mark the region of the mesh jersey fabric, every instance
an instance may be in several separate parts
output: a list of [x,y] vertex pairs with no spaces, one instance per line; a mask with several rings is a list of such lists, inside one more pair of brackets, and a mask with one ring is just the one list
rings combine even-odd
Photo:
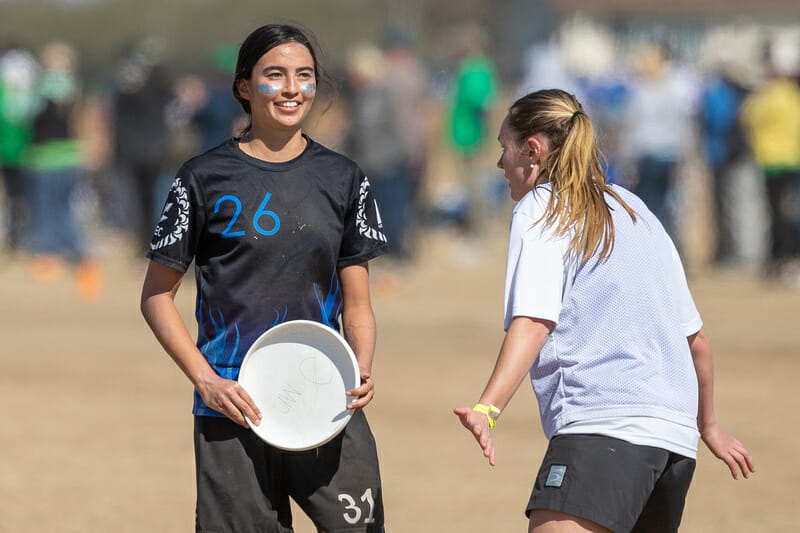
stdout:
[[606,199],[611,207],[615,230],[615,244],[611,256],[601,262],[595,254],[582,265],[568,250],[569,235],[557,236],[539,219],[544,213],[551,191],[550,184],[536,187],[517,204],[512,218],[505,292],[505,328],[516,315],[550,319],[557,324],[531,369],[531,381],[538,400],[543,429],[548,439],[570,422],[621,416],[656,417],[695,429],[698,397],[696,376],[686,337],[698,331],[703,324],[689,292],[677,251],[658,220],[635,195],[617,185],[612,188],[636,212],[637,222],[633,222],[625,210],[608,194]]
[[[198,326],[197,347],[217,373],[226,379],[237,380],[243,357],[254,341],[271,327],[290,320],[316,320],[338,331],[342,299],[337,268],[362,263],[385,252],[387,246],[376,202],[371,193],[368,179],[354,162],[306,137],[307,147],[296,159],[281,163],[268,163],[245,154],[234,138],[185,163],[174,180],[146,257],[184,273],[194,259],[197,292],[196,315]],[[193,414],[223,416],[205,405],[196,390]]]

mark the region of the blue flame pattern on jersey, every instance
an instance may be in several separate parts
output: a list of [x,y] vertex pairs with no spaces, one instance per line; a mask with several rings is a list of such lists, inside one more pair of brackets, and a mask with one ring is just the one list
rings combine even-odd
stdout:
[[338,331],[338,318],[342,303],[339,288],[339,281],[335,272],[331,275],[331,280],[327,295],[323,300],[320,296],[320,290],[316,284],[314,284],[314,292],[320,308],[321,314],[321,322]]
[[214,310],[209,307],[207,313],[214,331],[214,337],[209,339],[206,334],[206,325],[204,318],[202,284],[199,293],[199,302],[196,315],[198,326],[198,347],[210,364],[221,377],[228,379],[236,379],[241,361],[239,354],[240,336],[238,324],[233,324],[234,338],[232,347],[228,347],[229,337],[225,322],[224,316],[221,310],[217,310],[218,320],[214,315]]
[[270,328],[278,325],[286,321],[286,319],[288,312],[288,307],[284,305],[284,311],[282,317],[279,312],[280,311],[275,310],[275,319],[271,325],[266,327],[264,331]]

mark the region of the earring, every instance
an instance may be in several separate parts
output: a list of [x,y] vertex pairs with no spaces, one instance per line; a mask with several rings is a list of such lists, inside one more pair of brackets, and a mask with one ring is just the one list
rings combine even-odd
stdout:
[[532,162],[531,164],[530,162],[530,168],[534,168],[535,166],[536,165]]

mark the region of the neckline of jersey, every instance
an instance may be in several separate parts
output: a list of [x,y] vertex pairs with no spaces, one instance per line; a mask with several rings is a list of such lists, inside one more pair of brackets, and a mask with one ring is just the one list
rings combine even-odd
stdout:
[[264,169],[272,171],[286,171],[298,165],[310,151],[315,142],[303,132],[302,136],[306,141],[306,146],[302,152],[292,159],[282,162],[270,162],[251,156],[243,151],[239,145],[239,139],[235,137],[229,140],[229,144],[233,152],[238,158],[251,165]]

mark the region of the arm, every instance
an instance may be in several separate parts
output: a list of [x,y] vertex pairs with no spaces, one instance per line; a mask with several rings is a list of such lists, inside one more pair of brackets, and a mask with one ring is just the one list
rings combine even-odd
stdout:
[[151,261],[148,268],[143,287],[141,301],[141,312],[156,337],[167,352],[196,388],[206,405],[223,414],[238,424],[249,427],[243,416],[246,416],[256,424],[260,423],[261,414],[253,401],[237,382],[220,377],[211,367],[197,348],[180,316],[174,303],[174,297],[183,279],[183,273],[155,262]]
[[[513,320],[505,336],[496,364],[489,380],[478,402],[485,405],[493,405],[503,410],[533,365],[538,355],[555,326],[551,321],[521,316],[517,316]],[[495,463],[495,454],[487,416],[468,407],[461,407],[454,410],[461,422],[475,437],[492,467]]]
[[699,402],[697,424],[702,439],[713,454],[727,464],[734,479],[738,479],[737,465],[746,479],[755,469],[752,459],[746,448],[723,428],[716,419],[713,410],[713,365],[710,341],[703,327],[698,332],[688,337],[689,344],[698,381]]
[[372,399],[374,395],[374,383],[371,376],[371,371],[376,341],[376,323],[370,300],[368,262],[340,268],[338,273],[343,297],[342,316],[343,333],[345,338],[353,350],[357,359],[361,377],[361,386],[346,392],[349,396],[358,398],[347,406],[350,409],[360,409],[366,406]]

